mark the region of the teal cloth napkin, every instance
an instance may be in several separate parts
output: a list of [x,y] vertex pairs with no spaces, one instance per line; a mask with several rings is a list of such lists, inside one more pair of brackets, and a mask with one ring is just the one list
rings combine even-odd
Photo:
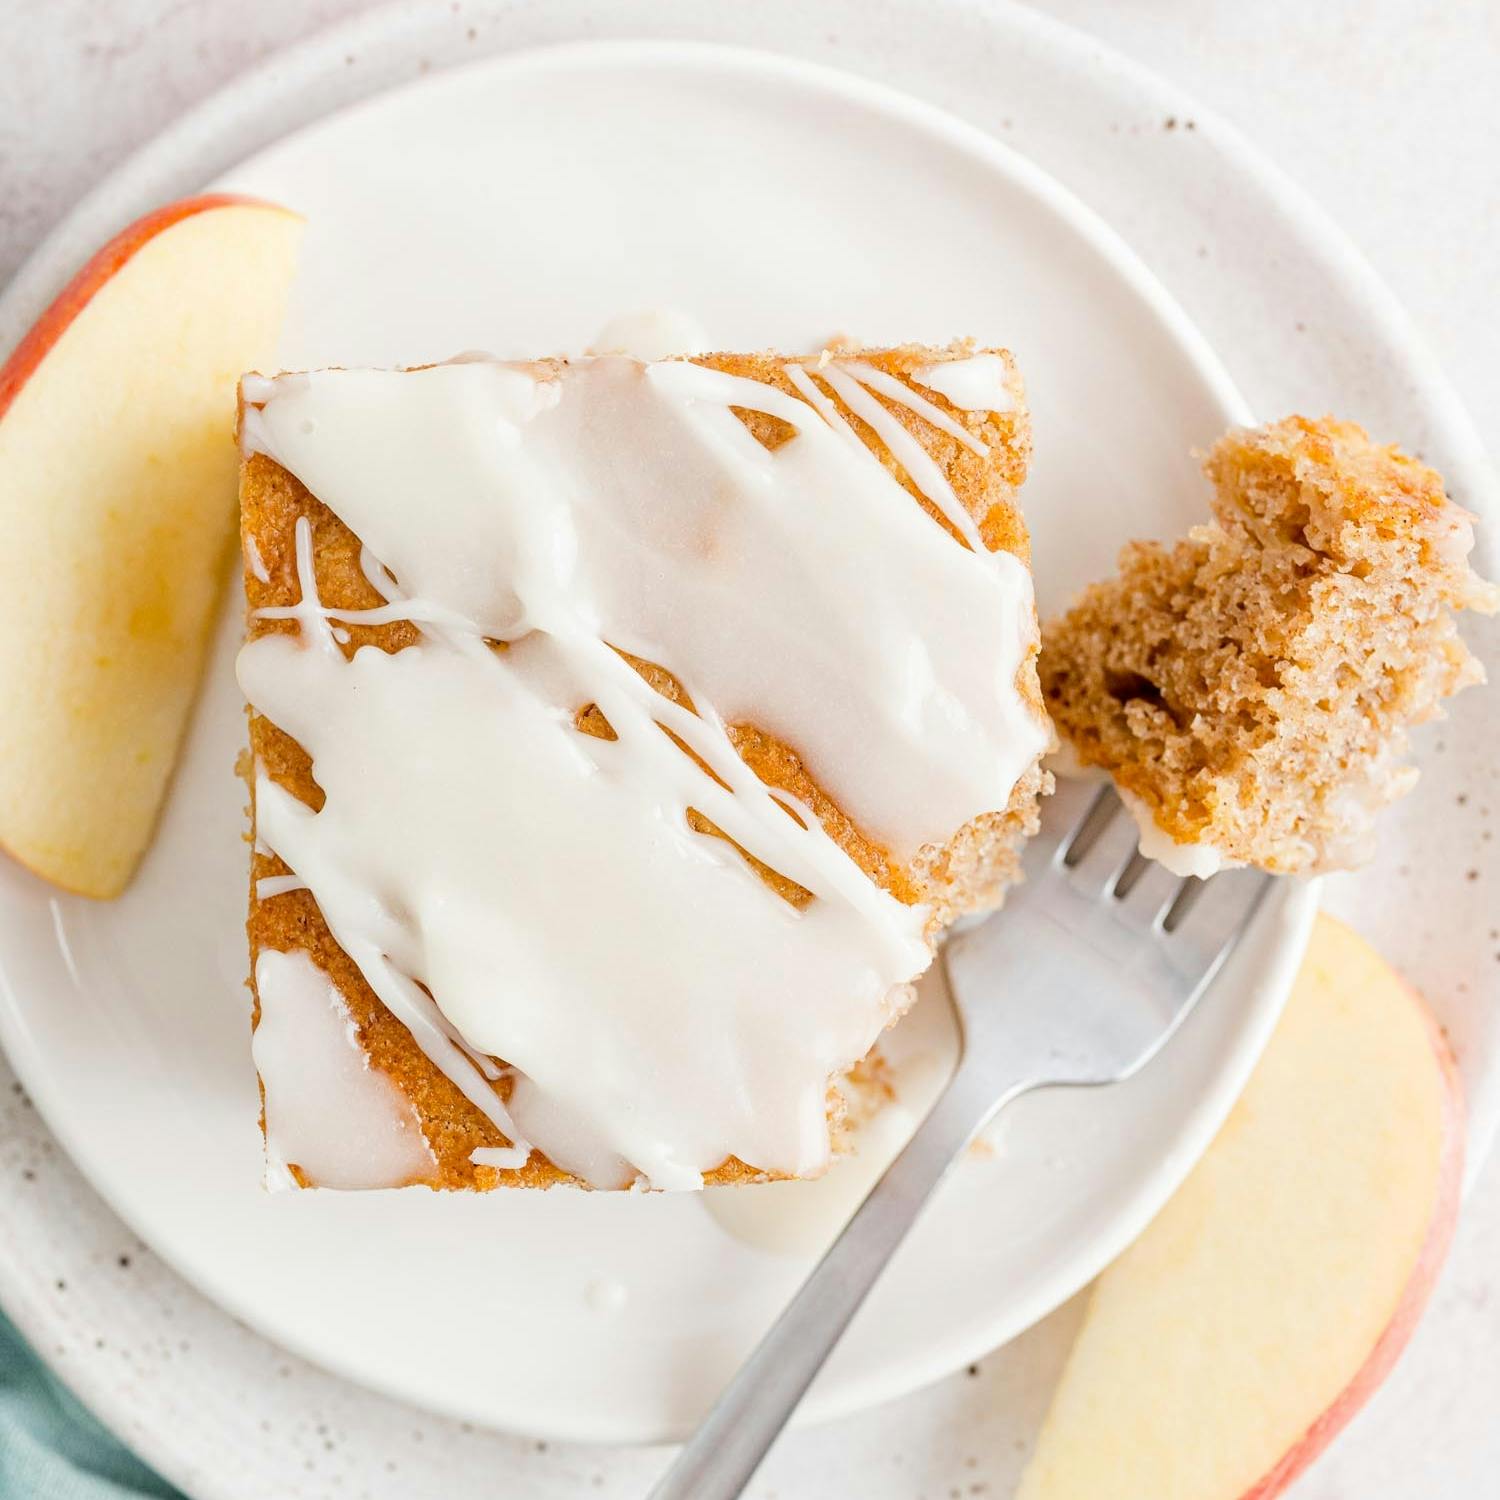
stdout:
[[158,1500],[183,1500],[178,1491],[159,1478],[108,1434],[31,1352],[10,1323],[0,1316],[0,1500],[132,1500],[136,1497],[154,1497]]

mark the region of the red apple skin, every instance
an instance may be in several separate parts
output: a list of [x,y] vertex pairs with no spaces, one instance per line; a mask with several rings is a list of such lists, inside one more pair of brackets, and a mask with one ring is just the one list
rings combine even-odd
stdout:
[[1407,985],[1407,996],[1421,1015],[1443,1078],[1443,1113],[1444,1149],[1439,1171],[1437,1199],[1429,1229],[1407,1285],[1386,1328],[1346,1388],[1279,1463],[1246,1492],[1241,1500],[1276,1500],[1307,1469],[1374,1394],[1387,1377],[1415,1331],[1442,1268],[1454,1234],[1461,1198],[1465,1153],[1464,1093],[1461,1078],[1450,1046],[1423,999]]
[[247,195],[227,194],[205,194],[168,204],[136,220],[103,246],[78,271],[27,332],[0,369],[0,420],[4,417],[15,398],[56,341],[103,285],[155,236],[179,222],[205,210],[234,205],[261,206],[291,212]]

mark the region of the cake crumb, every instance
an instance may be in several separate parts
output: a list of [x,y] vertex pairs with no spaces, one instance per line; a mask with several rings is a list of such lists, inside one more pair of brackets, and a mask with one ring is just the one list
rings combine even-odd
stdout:
[[1447,497],[1437,473],[1394,447],[1377,446],[1356,424],[1294,416],[1262,428],[1233,431],[1213,446],[1203,465],[1213,486],[1212,519],[1172,546],[1136,541],[1123,549],[1117,578],[1088,587],[1067,614],[1045,626],[1040,678],[1053,722],[1084,765],[1101,767],[1144,803],[1159,827],[1181,844],[1208,844],[1228,859],[1282,873],[1305,874],[1357,865],[1369,857],[1374,813],[1412,788],[1417,770],[1403,763],[1408,728],[1440,714],[1442,700],[1485,677],[1456,631],[1455,610],[1496,611],[1500,591],[1471,572],[1472,518]]

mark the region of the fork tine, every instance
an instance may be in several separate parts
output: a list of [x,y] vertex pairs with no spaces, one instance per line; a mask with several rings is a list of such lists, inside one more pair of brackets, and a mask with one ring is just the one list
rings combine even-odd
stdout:
[[1190,944],[1200,962],[1207,966],[1216,963],[1246,928],[1271,886],[1273,877],[1255,869],[1236,869],[1221,872],[1198,884],[1190,899],[1183,900],[1183,911],[1175,913],[1170,940],[1177,944]]
[[1118,810],[1118,799],[1110,785],[1090,789],[1090,794],[1081,816],[1065,838],[1063,851],[1064,863],[1072,868],[1098,839]]
[[1144,867],[1125,893],[1119,898],[1129,914],[1144,925],[1159,929],[1168,912],[1176,905],[1186,880],[1155,861],[1142,858]]
[[1109,894],[1117,900],[1124,900],[1132,893],[1152,868],[1152,861],[1137,848],[1117,877],[1110,888]]
[[1161,914],[1160,919],[1164,931],[1169,934],[1175,931],[1181,925],[1200,897],[1206,882],[1196,876],[1185,879],[1176,895]]
[[1063,860],[1070,883],[1084,895],[1098,895],[1110,889],[1127,868],[1137,851],[1138,831],[1134,821],[1126,812],[1112,788],[1103,788],[1092,804],[1076,836],[1064,850]]

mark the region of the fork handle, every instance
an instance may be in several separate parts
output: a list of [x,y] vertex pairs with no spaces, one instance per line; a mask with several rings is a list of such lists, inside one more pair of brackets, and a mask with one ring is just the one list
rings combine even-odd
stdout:
[[731,1500],[740,1495],[926,1203],[977,1131],[1020,1090],[997,1093],[994,1079],[961,1062],[945,1090],[902,1152],[896,1157],[652,1491],[649,1500]]

